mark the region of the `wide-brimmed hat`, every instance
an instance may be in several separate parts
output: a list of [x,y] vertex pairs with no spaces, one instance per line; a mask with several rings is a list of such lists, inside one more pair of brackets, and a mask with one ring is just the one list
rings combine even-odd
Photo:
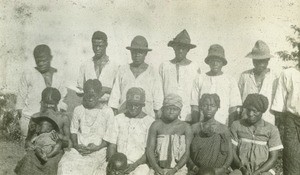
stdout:
[[189,47],[187,48],[192,49],[196,47],[196,45],[192,44],[191,45],[191,40],[189,35],[187,31],[185,29],[179,33],[172,41],[169,41],[168,46],[170,47],[174,47],[176,45],[180,45],[185,47]]
[[142,50],[149,51],[153,50],[148,48],[148,43],[145,37],[139,35],[135,37],[134,37],[131,43],[131,46],[126,47],[126,49],[131,50]]
[[49,111],[41,113],[40,113],[38,117],[33,117],[32,120],[37,123],[39,123],[43,121],[47,121],[51,123],[55,131],[59,132],[59,128],[57,119],[55,115],[55,112]]
[[227,63],[227,61],[225,57],[225,53],[224,49],[221,45],[217,44],[212,44],[214,45],[211,45],[208,51],[208,55],[205,59],[205,63],[208,64],[209,64],[209,60],[215,58],[216,58],[220,59],[223,63],[224,67]]
[[264,41],[260,40],[258,40],[255,44],[251,52],[246,55],[246,57],[248,57],[254,59],[266,59],[274,57],[274,56],[270,54],[270,51],[268,46]]

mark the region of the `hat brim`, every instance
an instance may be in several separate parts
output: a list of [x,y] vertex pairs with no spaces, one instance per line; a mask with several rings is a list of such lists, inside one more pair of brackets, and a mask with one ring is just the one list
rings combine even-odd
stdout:
[[125,48],[128,50],[142,50],[147,51],[151,51],[153,50],[148,48],[142,47],[133,47],[129,46]]
[[227,61],[224,57],[216,56],[207,56],[204,61],[205,61],[206,64],[209,64],[209,59],[215,58],[219,59],[223,62],[223,66],[227,65]]
[[59,132],[59,128],[57,123],[52,119],[47,116],[40,116],[38,117],[32,118],[33,121],[37,123],[41,122],[42,121],[47,121],[51,123],[54,128],[55,131]]
[[273,58],[274,56],[270,54],[266,54],[262,55],[253,54],[252,52],[249,53],[245,56],[252,59],[264,60],[263,59]]
[[193,44],[181,43],[182,42],[169,41],[168,46],[171,47],[178,46],[182,46],[186,47],[190,49],[192,49],[196,47],[197,46]]

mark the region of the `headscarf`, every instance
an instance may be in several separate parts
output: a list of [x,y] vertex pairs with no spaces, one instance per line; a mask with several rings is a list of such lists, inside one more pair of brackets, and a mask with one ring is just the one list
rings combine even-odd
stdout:
[[249,94],[246,98],[243,104],[243,107],[246,108],[250,107],[251,106],[257,108],[255,109],[263,113],[267,111],[269,103],[267,97],[264,96],[260,94],[254,93],[256,94]]
[[171,94],[166,95],[163,102],[163,106],[169,106],[173,105],[181,109],[183,106],[182,102],[182,98],[179,95],[171,93]]

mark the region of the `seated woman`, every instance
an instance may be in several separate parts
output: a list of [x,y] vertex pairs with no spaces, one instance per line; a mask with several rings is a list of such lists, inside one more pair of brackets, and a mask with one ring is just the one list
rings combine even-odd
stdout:
[[61,140],[54,141],[52,138],[52,132],[58,132],[59,128],[55,119],[56,116],[50,115],[48,116],[41,116],[34,119],[38,125],[39,129],[38,135],[32,139],[32,147],[28,150],[26,155],[19,161],[17,166],[15,170],[16,174],[20,175],[35,174],[56,174],[57,166],[58,162],[62,155],[62,145]]
[[200,168],[214,168],[215,174],[219,175],[228,174],[228,167],[230,166],[233,157],[230,133],[226,125],[222,124],[214,119],[215,114],[220,106],[220,100],[218,94],[203,94],[199,102],[199,107],[203,114],[204,118],[202,121],[192,125],[192,129],[194,136],[193,140],[191,144],[190,153],[190,158],[188,162],[189,171],[188,175],[196,175]]
[[83,89],[84,93],[83,98],[82,105],[75,108],[73,117],[71,121],[71,138],[74,146],[70,151],[65,153],[58,165],[58,174],[91,174],[95,171],[96,167],[106,162],[106,149],[101,149],[107,146],[105,141],[101,141],[108,127],[109,121],[113,120],[114,115],[112,109],[106,106],[101,106],[99,100],[101,97],[101,92],[102,86],[99,80],[95,79],[91,80],[91,79],[85,82]]
[[233,122],[231,128],[232,138],[232,142],[234,146],[234,164],[241,172],[237,170],[234,171],[245,174],[258,175],[270,175],[275,173],[272,169],[277,159],[279,150],[283,148],[280,138],[279,132],[276,126],[264,121],[262,118],[263,113],[267,110],[269,105],[267,97],[259,94],[249,94],[246,98],[243,104],[243,109],[247,111],[244,113],[245,117],[238,121]]

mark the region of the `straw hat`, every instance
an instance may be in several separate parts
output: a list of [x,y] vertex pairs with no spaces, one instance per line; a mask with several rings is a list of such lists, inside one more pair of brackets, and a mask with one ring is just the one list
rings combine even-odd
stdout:
[[126,49],[131,50],[144,50],[149,51],[153,50],[148,48],[148,43],[145,37],[141,36],[138,36],[134,37],[134,38],[131,43],[131,46],[126,47]]
[[227,61],[225,57],[225,53],[224,49],[221,45],[217,44],[212,44],[214,45],[211,45],[208,51],[208,55],[205,59],[205,63],[208,64],[209,64],[209,60],[214,59],[212,58],[217,58],[221,60],[222,61],[224,66],[227,64]]
[[184,46],[190,48],[188,49],[192,49],[196,47],[196,45],[192,44],[191,45],[191,40],[189,35],[187,31],[185,29],[179,33],[173,40],[168,43],[169,48],[170,47],[174,47],[176,45]]
[[266,59],[271,58],[274,56],[270,54],[270,51],[268,46],[264,41],[260,40],[258,40],[255,44],[251,52],[246,55],[246,57],[248,57],[254,59]]
[[57,119],[54,112],[48,111],[47,112],[41,113],[40,114],[38,117],[32,117],[32,120],[37,123],[44,121],[47,121],[51,123],[55,131],[59,132],[59,128]]

